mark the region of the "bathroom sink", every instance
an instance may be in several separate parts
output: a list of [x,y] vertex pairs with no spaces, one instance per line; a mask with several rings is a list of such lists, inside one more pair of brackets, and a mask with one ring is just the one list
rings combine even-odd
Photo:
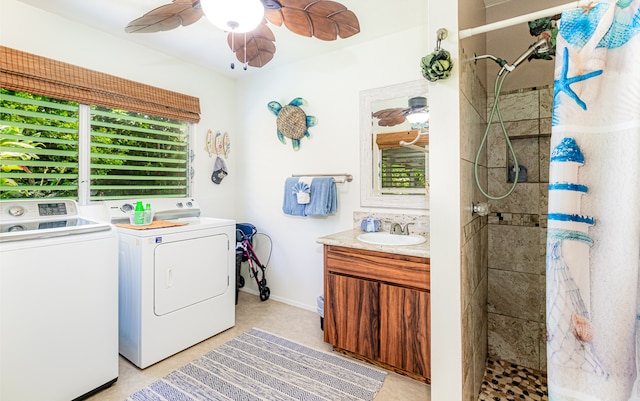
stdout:
[[375,232],[371,233],[366,233],[360,234],[357,238],[359,241],[371,244],[380,245],[417,245],[426,242],[426,238],[419,235],[406,235],[394,234],[379,232]]

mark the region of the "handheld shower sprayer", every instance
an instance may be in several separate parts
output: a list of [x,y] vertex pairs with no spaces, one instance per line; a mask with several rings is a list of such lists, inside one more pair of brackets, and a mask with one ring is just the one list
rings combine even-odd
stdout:
[[[486,198],[494,200],[500,200],[505,198],[511,194],[515,189],[518,182],[520,167],[514,150],[508,135],[499,107],[499,97],[503,83],[508,75],[512,71],[535,53],[540,53],[549,51],[553,48],[547,38],[542,38],[533,44],[510,65],[504,59],[489,55],[475,56],[473,60],[486,59],[491,59],[501,66],[501,68],[497,75],[494,85],[494,100],[493,105],[489,114],[485,132],[477,152],[474,164],[474,175],[477,187]],[[503,135],[513,161],[515,174],[511,188],[504,194],[497,196],[490,195],[483,189],[479,179],[478,168],[481,151],[487,142],[487,140],[494,116],[498,117]],[[476,211],[474,205],[474,212]]]
[[551,50],[551,45],[548,38],[542,38],[533,44],[521,55],[510,65],[506,60],[490,55],[475,56],[474,59],[476,61],[482,59],[491,59],[502,67],[498,74],[499,77],[506,71],[511,72],[523,62],[531,57],[532,54],[545,52]]
[[528,59],[532,54],[544,52],[550,50],[551,47],[548,38],[542,38],[533,44],[519,57],[510,65],[512,71],[514,69],[524,61]]

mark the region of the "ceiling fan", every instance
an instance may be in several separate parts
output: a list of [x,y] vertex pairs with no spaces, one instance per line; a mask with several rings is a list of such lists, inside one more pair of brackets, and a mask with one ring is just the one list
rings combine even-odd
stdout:
[[[173,0],[173,2],[154,9],[129,23],[124,30],[129,33],[150,33],[171,30],[181,26],[187,26],[194,23],[205,15],[218,27],[229,32],[227,39],[229,46],[239,61],[247,65],[260,68],[270,62],[276,51],[274,35],[266,21],[278,26],[284,25],[291,31],[302,36],[313,37],[327,41],[350,37],[360,32],[359,21],[354,13],[338,2],[325,0]],[[257,8],[253,23],[249,22],[252,26],[244,26],[244,17],[251,19],[248,12]],[[229,8],[233,8],[241,14],[228,16],[223,13]],[[233,62],[230,68],[235,68]]]
[[388,127],[394,126],[408,121],[412,124],[423,124],[427,122],[429,118],[429,114],[426,97],[413,97],[408,99],[408,108],[390,108],[377,111],[371,115],[379,120],[378,123],[379,126]]

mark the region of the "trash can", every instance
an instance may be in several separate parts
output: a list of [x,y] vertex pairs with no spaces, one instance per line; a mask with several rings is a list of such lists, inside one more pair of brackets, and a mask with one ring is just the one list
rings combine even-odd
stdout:
[[317,307],[318,313],[320,317],[320,326],[321,330],[323,330],[324,316],[324,296],[320,295],[317,300]]

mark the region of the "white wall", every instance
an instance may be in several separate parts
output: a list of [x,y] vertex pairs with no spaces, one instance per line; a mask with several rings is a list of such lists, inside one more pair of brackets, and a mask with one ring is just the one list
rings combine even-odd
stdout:
[[459,72],[460,66],[458,32],[458,2],[430,1],[428,15],[432,44],[436,31],[440,28],[446,28],[449,32],[447,39],[442,42],[442,47],[451,52],[454,68],[450,78],[430,85],[431,111],[430,131],[431,225],[431,350],[432,374],[431,399],[435,401],[462,401],[462,378],[461,275],[460,265],[461,245],[460,235],[461,219],[460,187],[461,179],[460,156],[461,152],[460,129],[460,111]]
[[[243,158],[238,165],[238,218],[256,225],[259,231],[269,234],[273,241],[273,252],[267,273],[268,284],[273,298],[305,308],[315,310],[317,296],[323,293],[323,249],[315,238],[353,228],[353,211],[369,210],[360,207],[359,95],[363,90],[421,79],[420,58],[427,53],[426,30],[423,26],[342,50],[302,61],[241,80],[238,84],[238,108],[244,114],[239,119],[238,129],[242,134],[238,146]],[[339,208],[337,215],[320,218],[288,216],[282,212],[282,205],[285,179],[293,174],[306,173],[351,173],[355,179],[350,183],[338,184]],[[296,97],[304,97],[310,104],[302,107],[306,113],[317,117],[318,125],[309,129],[311,137],[301,139],[301,148],[297,152],[293,150],[289,138],[284,146],[276,137],[276,117],[267,109],[267,102],[274,100],[284,105]],[[249,288],[255,291],[256,287],[253,282]],[[395,209],[399,213],[408,211]]]
[[215,73],[116,37],[43,11],[15,0],[2,0],[0,7],[0,44],[9,47],[136,81],[200,98],[202,120],[196,127],[195,147],[195,184],[193,194],[200,203],[206,215],[235,219],[236,207],[234,200],[236,181],[236,164],[240,156],[236,151],[226,162],[231,173],[220,185],[213,184],[210,179],[215,158],[209,158],[204,148],[207,129],[229,131],[233,145],[236,139],[236,106],[235,81]]

